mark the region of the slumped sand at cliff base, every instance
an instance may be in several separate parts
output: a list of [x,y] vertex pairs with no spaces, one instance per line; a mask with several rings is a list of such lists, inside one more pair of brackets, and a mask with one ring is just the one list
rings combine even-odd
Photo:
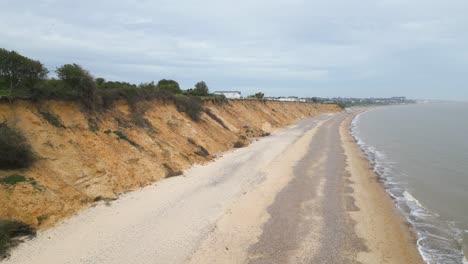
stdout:
[[349,134],[348,125],[352,115],[341,113],[337,114],[324,114],[301,121],[285,129],[274,132],[272,136],[260,139],[248,147],[225,153],[215,161],[204,165],[197,165],[186,171],[183,177],[171,178],[123,196],[109,206],[103,204],[86,210],[51,229],[41,232],[38,237],[19,246],[5,263],[113,263],[356,263],[422,263],[410,231],[394,208],[391,200],[381,186]]

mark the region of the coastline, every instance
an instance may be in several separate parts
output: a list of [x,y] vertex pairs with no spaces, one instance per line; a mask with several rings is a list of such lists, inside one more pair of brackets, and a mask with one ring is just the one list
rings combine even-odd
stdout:
[[263,138],[248,147],[227,152],[213,162],[192,167],[181,177],[171,178],[123,196],[109,205],[100,204],[68,219],[64,223],[40,233],[37,238],[20,245],[5,263],[131,263],[137,260],[141,263],[152,263],[156,259],[161,263],[367,263],[424,263],[417,249],[414,234],[379,181],[370,164],[350,133],[349,126],[354,114],[342,113],[336,114],[325,114],[301,121],[284,129],[276,131],[269,137]]
[[351,185],[354,190],[353,195],[356,205],[360,210],[354,212],[350,212],[351,216],[356,222],[355,230],[360,237],[364,239],[368,250],[358,254],[357,261],[364,263],[424,263],[417,246],[417,237],[412,227],[398,210],[392,199],[383,186],[379,181],[379,177],[373,170],[372,166],[357,143],[350,131],[350,125],[352,121],[358,114],[364,110],[360,109],[358,113],[352,115],[343,121],[340,127],[340,133],[344,150],[347,158],[347,165],[346,170],[350,175]]
[[[447,213],[439,208],[431,207],[431,200],[421,194],[420,186],[413,183],[409,184],[401,174],[405,174],[399,165],[404,163],[403,169],[413,172],[408,176],[417,177],[419,169],[415,170],[414,165],[404,164],[406,159],[399,156],[398,148],[387,154],[384,141],[380,141],[382,137],[379,134],[390,128],[383,125],[380,130],[370,131],[369,126],[376,123],[377,112],[374,116],[374,123],[369,123],[369,120],[363,121],[363,125],[368,127],[361,132],[361,127],[358,123],[362,114],[366,114],[380,108],[359,108],[354,110],[354,116],[349,123],[349,131],[352,139],[358,147],[362,155],[368,162],[379,183],[392,201],[397,211],[410,230],[416,241],[416,246],[424,263],[446,263],[463,264],[467,263],[466,256],[466,241],[468,241],[468,232],[462,221],[455,220],[448,218]],[[420,166],[426,161],[416,157],[416,161]],[[412,114],[417,113],[417,109],[408,108]],[[440,110],[449,110],[452,108],[441,108]],[[389,141],[396,140],[393,136]],[[423,171],[419,175],[425,175]],[[442,216],[438,212],[443,212]],[[397,131],[392,130],[393,134]],[[433,159],[437,157],[428,157]]]

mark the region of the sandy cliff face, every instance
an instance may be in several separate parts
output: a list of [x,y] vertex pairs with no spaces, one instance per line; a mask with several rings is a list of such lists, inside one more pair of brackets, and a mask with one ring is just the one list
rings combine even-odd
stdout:
[[[203,106],[211,113],[204,113],[200,121],[194,122],[184,114],[177,111],[174,105],[160,102],[142,102],[139,106],[141,115],[135,115],[124,102],[117,104],[112,111],[91,115],[83,113],[78,105],[68,102],[49,101],[40,103],[21,101],[10,104],[0,103],[0,121],[6,120],[8,124],[22,130],[39,159],[31,168],[20,170],[0,170],[0,177],[16,174],[20,174],[32,179],[13,185],[0,184],[0,219],[14,219],[23,221],[37,227],[47,227],[85,207],[90,206],[95,200],[116,198],[119,193],[139,188],[185,169],[195,163],[207,162],[213,158],[213,154],[231,149],[236,141],[248,143],[246,138],[259,136],[269,131],[292,123],[298,119],[326,112],[341,111],[336,105],[286,102],[266,102],[239,100],[220,105],[207,103]],[[50,115],[57,117],[61,124],[53,126],[50,121]]]

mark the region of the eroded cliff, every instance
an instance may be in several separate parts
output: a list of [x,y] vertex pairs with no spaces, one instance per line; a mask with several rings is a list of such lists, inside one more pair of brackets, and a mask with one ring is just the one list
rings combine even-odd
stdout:
[[139,188],[169,176],[174,176],[195,163],[203,163],[213,159],[213,154],[249,143],[248,138],[265,135],[270,131],[290,124],[299,119],[325,112],[334,112],[342,110],[334,104],[325,104],[244,100],[237,100],[222,104],[204,103],[205,111],[198,122],[193,121],[184,114],[179,112],[173,104],[156,101],[146,101],[139,104],[140,111],[138,115],[123,102],[117,103],[113,109],[100,113],[91,114],[81,111],[79,105],[70,102],[54,101],[37,102],[21,101],[0,104],[0,119],[23,132],[38,159],[30,168],[21,170],[0,170],[0,178],[10,175],[22,175],[28,180],[14,184],[0,184],[0,219],[12,219],[21,221],[40,228],[49,226],[98,200],[115,198],[121,193]]

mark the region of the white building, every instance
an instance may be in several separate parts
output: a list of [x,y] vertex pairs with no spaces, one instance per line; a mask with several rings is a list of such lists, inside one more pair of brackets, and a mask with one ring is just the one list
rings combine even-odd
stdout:
[[224,95],[226,98],[231,99],[241,99],[242,97],[241,92],[239,91],[215,91],[214,94],[220,95]]
[[294,96],[289,96],[287,97],[278,97],[277,100],[278,101],[296,102],[300,101],[299,100],[299,98]]

